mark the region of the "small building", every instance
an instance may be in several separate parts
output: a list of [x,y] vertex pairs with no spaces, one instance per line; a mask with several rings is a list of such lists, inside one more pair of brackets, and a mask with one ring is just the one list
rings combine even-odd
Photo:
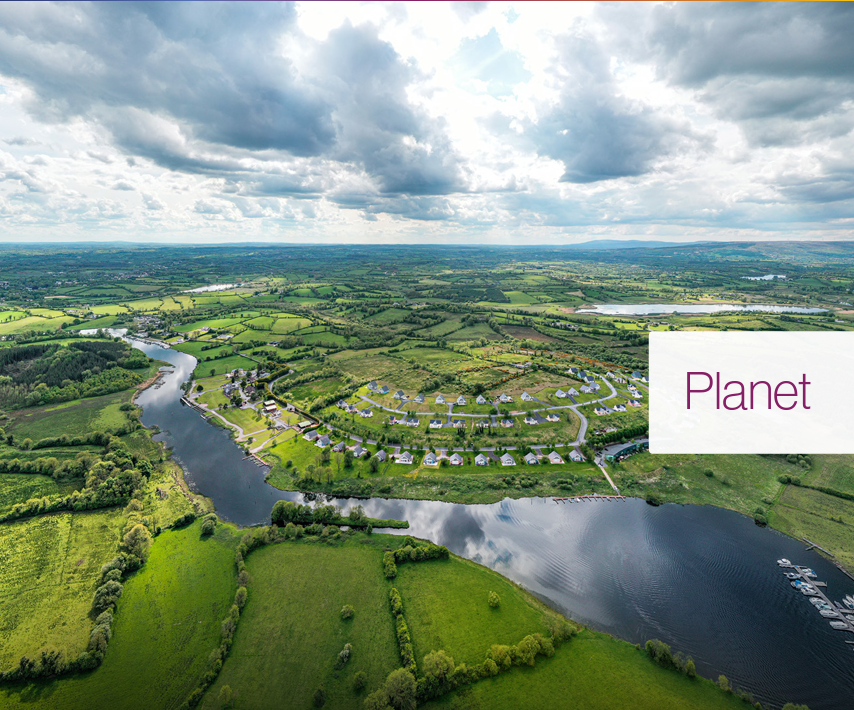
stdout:
[[413,456],[409,451],[404,451],[396,458],[396,463],[400,464],[404,464],[411,465],[413,462]]
[[579,368],[575,367],[570,367],[568,371],[569,373],[574,375],[579,373]]
[[467,402],[466,398],[462,395],[461,395],[456,399],[456,404],[460,406],[464,406],[468,403]]
[[361,410],[358,412],[360,416],[364,418],[368,418],[373,417],[373,411],[370,409],[365,409]]
[[274,414],[277,410],[277,408],[275,404],[271,405],[265,405],[264,408],[264,412],[267,414]]
[[465,425],[464,421],[460,419],[456,419],[452,420],[452,426],[455,428],[463,428]]
[[428,452],[425,456],[423,460],[423,465],[433,466],[438,465],[438,459],[433,452]]
[[505,453],[500,457],[500,461],[503,466],[515,466],[516,462],[510,453]]
[[512,427],[514,423],[512,419],[504,419],[500,421],[500,426],[504,428],[510,428]]
[[425,397],[423,394],[419,393],[414,399],[415,403],[421,404],[425,402]]
[[318,437],[314,445],[320,448],[324,448],[330,445],[331,441],[328,435],[323,435],[325,436]]
[[529,415],[525,417],[524,422],[525,423],[529,425],[536,425],[540,422],[534,417]]
[[378,385],[376,381],[371,381],[367,386],[370,391],[377,391],[378,387]]
[[387,459],[387,455],[385,451],[385,450],[380,449],[375,455],[375,456],[379,462],[385,462]]
[[348,405],[346,401],[342,399],[338,399],[337,406],[342,409],[347,409]]
[[537,456],[533,453],[527,453],[524,458],[526,465],[535,465],[539,464]]
[[332,450],[334,452],[341,452],[345,449],[345,445],[344,440],[333,445]]
[[354,457],[358,458],[362,458],[365,454],[370,453],[360,445],[357,445],[352,449]]
[[547,414],[546,419],[549,422],[556,422],[560,421],[560,417],[556,414],[554,413],[551,413]]
[[420,422],[418,418],[411,418],[407,420],[406,419],[405,425],[411,427],[418,427]]
[[498,400],[499,398],[500,403],[512,403],[513,401],[512,397],[508,395],[502,393],[499,397]]
[[593,390],[587,385],[582,385],[581,388],[581,393],[584,394],[588,394],[593,392]]
[[383,386],[377,390],[378,394],[384,395],[389,393],[390,391],[389,387],[384,385],[385,386]]
[[405,395],[403,391],[402,390],[398,390],[398,391],[394,393],[393,398],[398,400],[402,400],[405,399]]
[[603,416],[607,414],[608,414],[608,409],[604,407],[600,406],[594,409],[594,413],[599,416]]
[[642,373],[641,373],[637,371],[631,373],[631,378],[637,380],[642,378],[643,377]]
[[449,461],[451,465],[458,466],[463,464],[463,457],[459,453],[455,453],[449,457]]
[[529,394],[527,392],[523,392],[521,396],[521,400],[524,401],[533,401],[533,397]]
[[487,400],[482,396],[484,395],[478,395],[476,399],[476,403],[479,405],[483,405],[487,404]]
[[274,407],[276,406],[276,402],[273,400],[267,400],[263,403],[265,407],[273,406]]
[[630,406],[635,407],[639,407],[641,406],[641,402],[639,400],[635,399],[631,399],[626,403]]
[[485,419],[481,419],[476,423],[476,427],[483,429],[491,428],[490,427],[491,425],[489,419],[483,418]]
[[435,402],[437,404],[443,404],[441,405],[447,404],[443,395],[440,394],[436,397]]
[[429,428],[433,429],[437,429],[442,428],[443,425],[441,420],[433,419],[431,419],[429,424]]
[[626,412],[627,410],[626,405],[621,403],[614,405],[614,408],[613,408],[615,412]]
[[554,451],[548,454],[548,460],[550,464],[554,464],[556,465],[565,463],[563,459],[558,452]]
[[585,461],[585,458],[578,448],[573,448],[569,455],[570,460],[574,462],[581,462]]
[[476,466],[488,466],[489,460],[484,454],[480,453],[474,459]]
[[563,399],[567,397],[567,393],[561,389],[558,389],[555,393],[554,397],[558,398]]
[[318,439],[319,434],[316,429],[312,429],[304,434],[303,438],[308,441],[312,442]]
[[574,388],[570,388],[567,393],[568,396],[578,396],[579,394],[578,390]]

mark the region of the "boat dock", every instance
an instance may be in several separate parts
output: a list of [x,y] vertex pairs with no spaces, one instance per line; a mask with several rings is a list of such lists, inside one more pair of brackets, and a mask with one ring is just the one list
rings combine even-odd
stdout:
[[[781,568],[791,571],[798,575],[797,579],[801,580],[812,587],[815,593],[803,596],[817,597],[827,604],[831,609],[840,615],[836,618],[826,618],[827,621],[840,622],[845,624],[847,628],[841,628],[836,630],[854,633],[854,623],[846,617],[849,616],[854,617],[854,610],[848,608],[838,603],[831,601],[823,590],[827,588],[827,583],[814,580],[803,572],[809,568],[804,566],[791,564],[784,565],[778,563]],[[854,641],[846,641],[850,644],[854,644]]]
[[243,460],[251,459],[255,463],[260,466],[269,466],[269,464],[262,459],[255,453],[251,453],[244,457],[243,456]]
[[627,497],[620,495],[586,494],[586,495],[559,497],[553,497],[554,502],[560,503],[567,502],[571,503],[589,501],[625,501]]

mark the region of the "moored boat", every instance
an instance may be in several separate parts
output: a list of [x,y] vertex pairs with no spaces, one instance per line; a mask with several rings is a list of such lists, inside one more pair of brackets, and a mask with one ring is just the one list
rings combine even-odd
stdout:
[[839,621],[831,621],[830,624],[832,628],[839,630],[846,630],[850,627],[845,622]]
[[786,558],[782,558],[777,561],[777,564],[783,567],[791,566],[791,562],[787,559]]
[[820,612],[821,615],[826,618],[840,618],[841,615],[837,612],[831,609],[821,609]]

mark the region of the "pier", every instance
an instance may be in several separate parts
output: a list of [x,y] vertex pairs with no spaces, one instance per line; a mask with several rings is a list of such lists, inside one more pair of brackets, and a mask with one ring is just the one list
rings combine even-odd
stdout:
[[[854,622],[847,619],[845,615],[854,616],[854,611],[844,606],[830,600],[822,589],[827,587],[826,582],[821,582],[815,581],[804,574],[803,570],[808,569],[807,567],[798,565],[791,564],[789,565],[779,565],[785,570],[792,570],[799,576],[797,577],[810,585],[815,589],[815,594],[807,595],[803,595],[810,597],[817,597],[824,601],[832,610],[838,612],[840,616],[837,618],[829,618],[823,617],[828,623],[831,621],[838,621],[846,624],[846,628],[837,630],[854,633]],[[850,644],[854,644],[854,641],[846,641]]]

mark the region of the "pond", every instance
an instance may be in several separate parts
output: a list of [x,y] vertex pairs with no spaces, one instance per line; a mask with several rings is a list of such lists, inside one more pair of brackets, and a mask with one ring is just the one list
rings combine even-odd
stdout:
[[[815,552],[804,552],[804,544],[770,529],[757,527],[750,518],[712,506],[666,505],[655,508],[638,499],[616,502],[557,503],[547,498],[508,499],[491,505],[465,505],[434,501],[372,499],[367,500],[330,500],[346,509],[360,502],[371,517],[408,519],[411,534],[430,539],[517,582],[571,618],[637,644],[656,637],[694,658],[701,676],[717,678],[720,673],[764,702],[779,706],[788,701],[807,703],[812,710],[850,709],[854,690],[854,655],[842,632],[834,631],[803,596],[793,590],[775,561],[782,556],[813,567],[833,600],[854,592],[854,582]],[[264,471],[248,460],[224,430],[211,426],[197,413],[180,403],[181,385],[196,365],[194,357],[155,344],[132,341],[151,357],[172,363],[174,369],[137,397],[146,426],[157,425],[163,431],[154,438],[164,441],[184,469],[190,486],[212,499],[221,517],[243,525],[266,523],[275,500],[306,501],[302,494],[277,490],[264,481]]]
[[785,306],[781,305],[743,304],[597,304],[593,306],[576,309],[576,313],[592,313],[606,315],[653,315],[679,313],[684,314],[707,314],[738,311],[780,313],[814,314],[827,312],[827,309],[806,307]]

